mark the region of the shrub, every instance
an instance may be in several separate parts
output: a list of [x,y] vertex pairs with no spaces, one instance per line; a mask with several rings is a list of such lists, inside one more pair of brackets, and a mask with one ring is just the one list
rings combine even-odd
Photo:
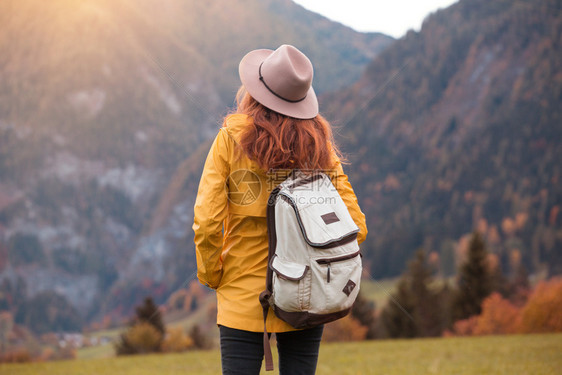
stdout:
[[499,293],[493,293],[482,302],[482,314],[458,321],[454,324],[452,332],[447,332],[446,335],[474,335],[497,334],[562,332],[562,296],[562,278],[556,278],[538,284],[523,307],[519,308],[508,300],[503,298]]
[[76,359],[77,353],[76,349],[68,345],[69,346],[63,347],[57,347],[49,346],[44,348],[41,352],[37,360],[42,361],[65,360],[72,359]]
[[518,332],[519,313],[519,309],[507,300],[501,297],[499,293],[495,292],[484,300],[482,306],[482,312],[476,319],[474,330],[474,335],[499,334],[512,334]]
[[327,342],[348,341],[361,341],[366,339],[368,327],[361,325],[361,323],[350,315],[343,318],[330,323],[325,326],[322,340]]
[[461,336],[469,336],[474,334],[474,331],[477,324],[477,316],[473,316],[466,319],[456,321],[453,326],[452,332],[446,331],[443,336],[452,336],[456,335]]
[[165,352],[181,352],[189,349],[194,346],[193,340],[186,335],[182,328],[173,328],[168,331],[164,340],[162,343],[162,350]]
[[147,297],[142,304],[136,307],[136,315],[130,324],[129,328],[125,333],[121,334],[119,341],[115,344],[115,348],[117,355],[123,355],[152,352],[156,352],[160,351],[166,329],[162,319],[162,315],[160,311],[153,301],[151,297]]
[[23,348],[16,348],[18,349],[13,349],[6,352],[0,355],[0,363],[19,363],[30,362],[32,359],[31,355],[27,349]]
[[135,348],[136,353],[146,353],[159,351],[162,340],[162,334],[152,325],[144,321],[133,326],[127,331],[126,336],[127,341],[131,347]]
[[527,302],[522,309],[521,314],[521,332],[526,333],[562,332],[562,278],[556,278],[539,283],[531,294]]

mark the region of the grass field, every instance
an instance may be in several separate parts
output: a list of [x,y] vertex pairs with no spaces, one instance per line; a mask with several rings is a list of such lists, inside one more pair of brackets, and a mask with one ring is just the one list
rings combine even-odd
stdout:
[[[395,375],[412,374],[481,375],[550,375],[559,374],[562,367],[562,334],[546,334],[540,335],[497,336],[479,337],[376,341],[353,343],[344,343],[322,344],[317,375],[353,375],[360,374]],[[175,354],[116,357],[101,359],[81,359],[68,361],[24,364],[0,365],[0,374],[21,375],[41,374],[58,375],[89,375],[108,374],[131,375],[165,375],[180,374],[213,375],[220,374],[220,355],[218,350]],[[277,370],[268,374],[279,374]]]

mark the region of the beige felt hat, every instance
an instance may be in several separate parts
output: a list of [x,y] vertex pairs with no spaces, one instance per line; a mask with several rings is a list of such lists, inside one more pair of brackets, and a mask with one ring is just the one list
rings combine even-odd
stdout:
[[289,45],[282,45],[277,50],[261,49],[251,51],[242,58],[239,67],[239,73],[242,83],[250,95],[261,104],[270,109],[287,116],[302,119],[314,118],[318,113],[318,103],[316,95],[312,87],[313,71],[312,63],[303,53],[293,46]]

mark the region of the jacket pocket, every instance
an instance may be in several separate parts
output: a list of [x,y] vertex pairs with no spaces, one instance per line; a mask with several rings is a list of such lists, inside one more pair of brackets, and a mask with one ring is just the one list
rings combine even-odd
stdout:
[[309,309],[310,304],[311,292],[310,279],[311,281],[310,267],[307,265],[300,264],[284,260],[276,255],[271,263],[271,267],[273,271],[272,280],[274,293],[273,297],[275,304],[281,309],[288,312],[298,312]]

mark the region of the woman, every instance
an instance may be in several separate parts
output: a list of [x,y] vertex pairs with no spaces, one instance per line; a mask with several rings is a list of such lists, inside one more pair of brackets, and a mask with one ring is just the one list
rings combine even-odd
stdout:
[[[194,226],[199,281],[216,290],[218,307],[217,323],[220,329],[222,374],[259,374],[263,357],[263,318],[259,295],[265,286],[268,251],[266,216],[267,199],[272,189],[286,176],[286,172],[296,168],[303,170],[322,170],[328,173],[359,228],[358,241],[362,243],[367,233],[365,218],[358,205],[356,197],[343,171],[329,123],[318,112],[318,102],[312,86],[313,67],[308,58],[294,46],[284,45],[275,50],[256,50],[249,53],[241,60],[239,70],[242,86],[237,96],[237,112],[226,117],[208,155],[203,172],[194,209]],[[276,332],[280,374],[314,374],[323,327],[301,330],[296,330],[270,312],[266,324],[268,332]]]

